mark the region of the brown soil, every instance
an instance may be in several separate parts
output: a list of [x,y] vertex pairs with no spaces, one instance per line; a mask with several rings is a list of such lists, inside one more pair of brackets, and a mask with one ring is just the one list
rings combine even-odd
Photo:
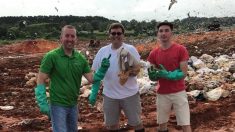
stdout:
[[[190,56],[200,56],[205,53],[213,56],[217,56],[223,54],[231,55],[231,54],[235,53],[235,30],[224,31],[208,32],[195,33],[191,33],[176,35],[174,36],[173,41],[185,45],[189,52]],[[137,44],[136,47],[142,56],[143,59],[146,59],[150,51],[154,48],[158,47],[157,42],[150,42],[152,43],[142,44]]]
[[[13,109],[8,111],[0,110],[0,131],[51,131],[51,125],[46,116],[41,114],[35,102],[33,87],[25,87],[26,80],[25,75],[30,72],[38,72],[40,61],[44,53],[58,46],[57,42],[53,42],[44,40],[36,40],[34,41],[26,41],[19,43],[0,47],[0,106],[10,105],[15,107]],[[191,118],[192,129],[196,132],[202,132],[223,131],[230,132],[235,131],[235,94],[232,97],[221,99],[215,102],[207,102],[209,101],[198,102],[190,104]],[[200,55],[204,53],[215,55],[219,53],[224,54],[231,54],[235,52],[235,31],[229,31],[225,32],[215,32],[195,34],[180,35],[174,39],[175,41],[183,43],[186,45],[189,51],[190,55]],[[83,129],[80,131],[89,131],[93,132],[98,131],[105,131],[103,123],[103,114],[96,109],[88,105],[88,98],[79,98],[79,109],[80,113],[79,124]],[[147,132],[155,132],[157,127],[156,120],[156,115],[155,94],[146,94],[141,95],[143,111],[142,116],[143,123]],[[172,113],[169,123],[170,131],[176,132],[181,131],[181,128],[176,125],[176,120],[174,114]],[[94,49],[90,48],[86,48],[90,50],[91,57],[95,54],[99,48]],[[87,42],[83,42],[76,47],[79,49],[84,49]],[[122,115],[120,122],[123,126],[126,122],[126,118]],[[101,101],[102,97],[98,96],[98,101]],[[199,54],[196,50],[197,49],[201,52]],[[140,47],[139,51],[142,52]],[[195,46],[199,47],[195,48]]]

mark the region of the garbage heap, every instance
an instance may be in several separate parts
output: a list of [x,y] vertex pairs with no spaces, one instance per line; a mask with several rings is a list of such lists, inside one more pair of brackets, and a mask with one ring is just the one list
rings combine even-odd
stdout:
[[[231,56],[225,55],[221,55],[217,57],[213,57],[213,56],[207,54],[203,54],[202,56],[198,58],[194,56],[191,56],[188,63],[188,69],[189,69],[187,77],[185,79],[187,87],[188,95],[196,100],[206,100],[215,101],[222,97],[224,98],[226,97],[233,96],[231,95],[235,93],[235,53]],[[138,82],[140,86],[140,94],[147,93],[151,92],[150,93],[154,92],[156,83],[150,81],[147,74],[147,68],[151,65],[147,62],[143,61],[141,61],[142,67],[143,68],[139,76],[138,77]]]
[[[200,57],[191,56],[188,63],[188,74],[185,79],[187,87],[188,95],[197,100],[205,100],[216,101],[222,97],[224,98],[232,96],[235,92],[235,53],[231,56],[225,55],[221,55],[216,57],[206,54],[204,54]],[[153,82],[149,80],[148,75],[147,68],[150,67],[150,63],[145,61],[141,60],[141,70],[137,77],[137,81],[139,85],[140,89],[139,90],[140,94],[155,94],[155,87],[157,84],[157,82]],[[84,77],[81,82],[88,84],[81,87],[81,97],[88,97],[90,93],[91,86]],[[36,82],[36,73],[31,73],[26,75],[26,86],[35,86]]]
[[231,56],[226,55],[222,55],[215,57],[213,57],[207,54],[203,54],[202,56],[198,58],[194,56],[190,56],[189,64],[188,69],[189,67],[188,75],[186,79],[187,85],[189,92],[187,93],[195,98],[195,99],[200,100],[204,100],[206,99],[211,101],[215,101],[221,98],[221,97],[225,98],[231,96],[235,93],[235,53]]

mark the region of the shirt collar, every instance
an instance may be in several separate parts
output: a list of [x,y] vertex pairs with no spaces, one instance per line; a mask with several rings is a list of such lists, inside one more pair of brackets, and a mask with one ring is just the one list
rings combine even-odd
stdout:
[[64,57],[74,58],[75,56],[75,49],[73,49],[72,54],[71,56],[67,56],[64,51],[63,47],[61,46],[59,49],[59,54]]

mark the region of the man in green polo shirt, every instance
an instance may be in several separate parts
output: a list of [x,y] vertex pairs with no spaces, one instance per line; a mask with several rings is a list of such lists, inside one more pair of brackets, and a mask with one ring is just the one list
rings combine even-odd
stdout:
[[[78,110],[77,103],[81,82],[82,75],[90,82],[103,80],[103,77],[99,75],[104,75],[109,67],[109,59],[105,58],[102,62],[101,70],[93,75],[91,71],[88,63],[86,59],[79,52],[74,49],[74,46],[77,40],[76,30],[72,25],[67,25],[62,28],[60,39],[61,45],[62,46],[49,52],[44,56],[41,62],[40,69],[38,76],[37,82],[37,86],[35,89],[36,100],[41,112],[51,118],[53,131],[56,132],[76,132],[77,130]],[[46,94],[45,80],[50,77],[50,83],[49,88],[50,98],[48,102]]]

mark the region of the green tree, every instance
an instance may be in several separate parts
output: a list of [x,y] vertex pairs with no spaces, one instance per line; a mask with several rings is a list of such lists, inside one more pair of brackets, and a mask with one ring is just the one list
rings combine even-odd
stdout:
[[23,21],[20,21],[19,24],[19,30],[24,29],[26,27],[27,23],[24,19]]
[[7,36],[7,28],[5,27],[0,27],[0,38],[3,39]]
[[99,30],[100,22],[97,20],[93,20],[91,21],[91,25],[93,29],[94,30]]
[[131,30],[130,22],[129,22],[126,20],[122,20],[121,23],[125,28],[127,30]]
[[84,23],[82,27],[83,31],[87,31],[91,33],[93,33],[94,30],[92,25],[90,23],[86,22],[87,23]]
[[133,18],[130,22],[130,28],[134,30],[136,27],[138,23],[138,21],[134,19]]

